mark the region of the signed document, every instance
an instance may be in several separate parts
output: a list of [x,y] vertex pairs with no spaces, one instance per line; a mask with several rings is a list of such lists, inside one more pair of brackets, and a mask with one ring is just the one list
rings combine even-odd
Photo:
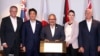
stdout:
[[63,44],[61,43],[44,43],[44,52],[51,52],[55,53],[53,52],[57,53],[61,53],[63,50]]
[[48,42],[40,41],[40,53],[66,53],[66,43],[64,42]]

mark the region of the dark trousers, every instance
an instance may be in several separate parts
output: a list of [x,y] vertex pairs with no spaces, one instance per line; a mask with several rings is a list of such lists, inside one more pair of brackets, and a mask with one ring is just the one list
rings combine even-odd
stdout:
[[9,44],[8,47],[9,48],[4,48],[4,52],[3,50],[4,56],[8,56],[10,54],[14,54],[14,56],[19,56],[19,43],[18,43],[15,41],[12,47],[9,47]]
[[29,46],[28,44],[28,48],[26,45],[26,56],[39,56],[39,51],[38,47],[37,47],[33,45]]
[[84,47],[85,51],[84,50],[83,56],[98,56],[97,47],[91,46],[89,47]]
[[39,52],[38,54],[36,51],[26,51],[26,56],[39,56]]
[[78,56],[78,49],[73,49],[72,45],[70,44],[68,48],[66,48],[67,50],[66,56]]

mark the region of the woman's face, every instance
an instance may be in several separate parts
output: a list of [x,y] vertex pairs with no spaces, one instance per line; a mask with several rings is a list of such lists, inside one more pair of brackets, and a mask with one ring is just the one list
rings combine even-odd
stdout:
[[74,20],[75,14],[73,12],[69,12],[68,16],[69,20],[70,21]]

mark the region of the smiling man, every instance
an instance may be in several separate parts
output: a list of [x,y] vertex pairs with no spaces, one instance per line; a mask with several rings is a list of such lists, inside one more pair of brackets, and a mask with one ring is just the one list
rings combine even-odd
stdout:
[[79,52],[83,53],[83,56],[98,56],[98,52],[100,52],[100,22],[95,20],[94,19],[92,16],[92,10],[90,9],[86,9],[85,14],[85,20],[83,20],[83,21],[79,23],[79,35],[78,39],[79,43]]
[[[64,31],[63,27],[57,24],[56,23],[56,16],[54,14],[50,14],[48,17],[48,20],[49,24],[47,26],[43,27],[41,34],[41,39],[48,42],[51,41],[57,42],[62,41],[64,41],[65,37]],[[46,56],[60,56],[60,54],[55,53],[53,54],[46,54]]]
[[16,6],[11,6],[10,9],[9,13],[10,11],[10,16],[8,16],[2,19],[1,26],[1,39],[2,45],[4,49],[3,52],[4,50],[4,56],[8,56],[10,54],[14,54],[14,56],[19,56],[19,46],[21,41],[19,40],[21,39],[20,34],[22,23],[22,19],[16,16],[18,11],[18,8]]
[[39,49],[40,37],[41,27],[42,29],[41,21],[40,23],[37,19],[36,21],[37,12],[33,7],[31,10],[30,8],[28,14],[29,12],[29,18],[31,19],[25,22],[24,23],[22,29],[22,41],[23,47],[23,51],[26,52],[26,56],[39,56]]

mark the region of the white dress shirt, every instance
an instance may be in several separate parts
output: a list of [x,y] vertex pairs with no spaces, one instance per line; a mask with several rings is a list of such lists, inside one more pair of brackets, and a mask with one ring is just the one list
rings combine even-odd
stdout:
[[35,33],[36,23],[36,21],[31,21],[30,19],[30,23],[32,28],[33,33]]
[[10,16],[11,21],[14,31],[15,32],[16,32],[17,26],[17,18],[14,18]]
[[65,26],[65,34],[66,38],[65,41],[68,42],[71,40],[72,34],[72,24],[70,25],[68,24],[66,28]]
[[55,26],[51,27],[53,26],[50,26],[52,37],[54,36],[55,32]]
[[89,32],[90,32],[92,24],[92,18],[90,21],[86,21]]

